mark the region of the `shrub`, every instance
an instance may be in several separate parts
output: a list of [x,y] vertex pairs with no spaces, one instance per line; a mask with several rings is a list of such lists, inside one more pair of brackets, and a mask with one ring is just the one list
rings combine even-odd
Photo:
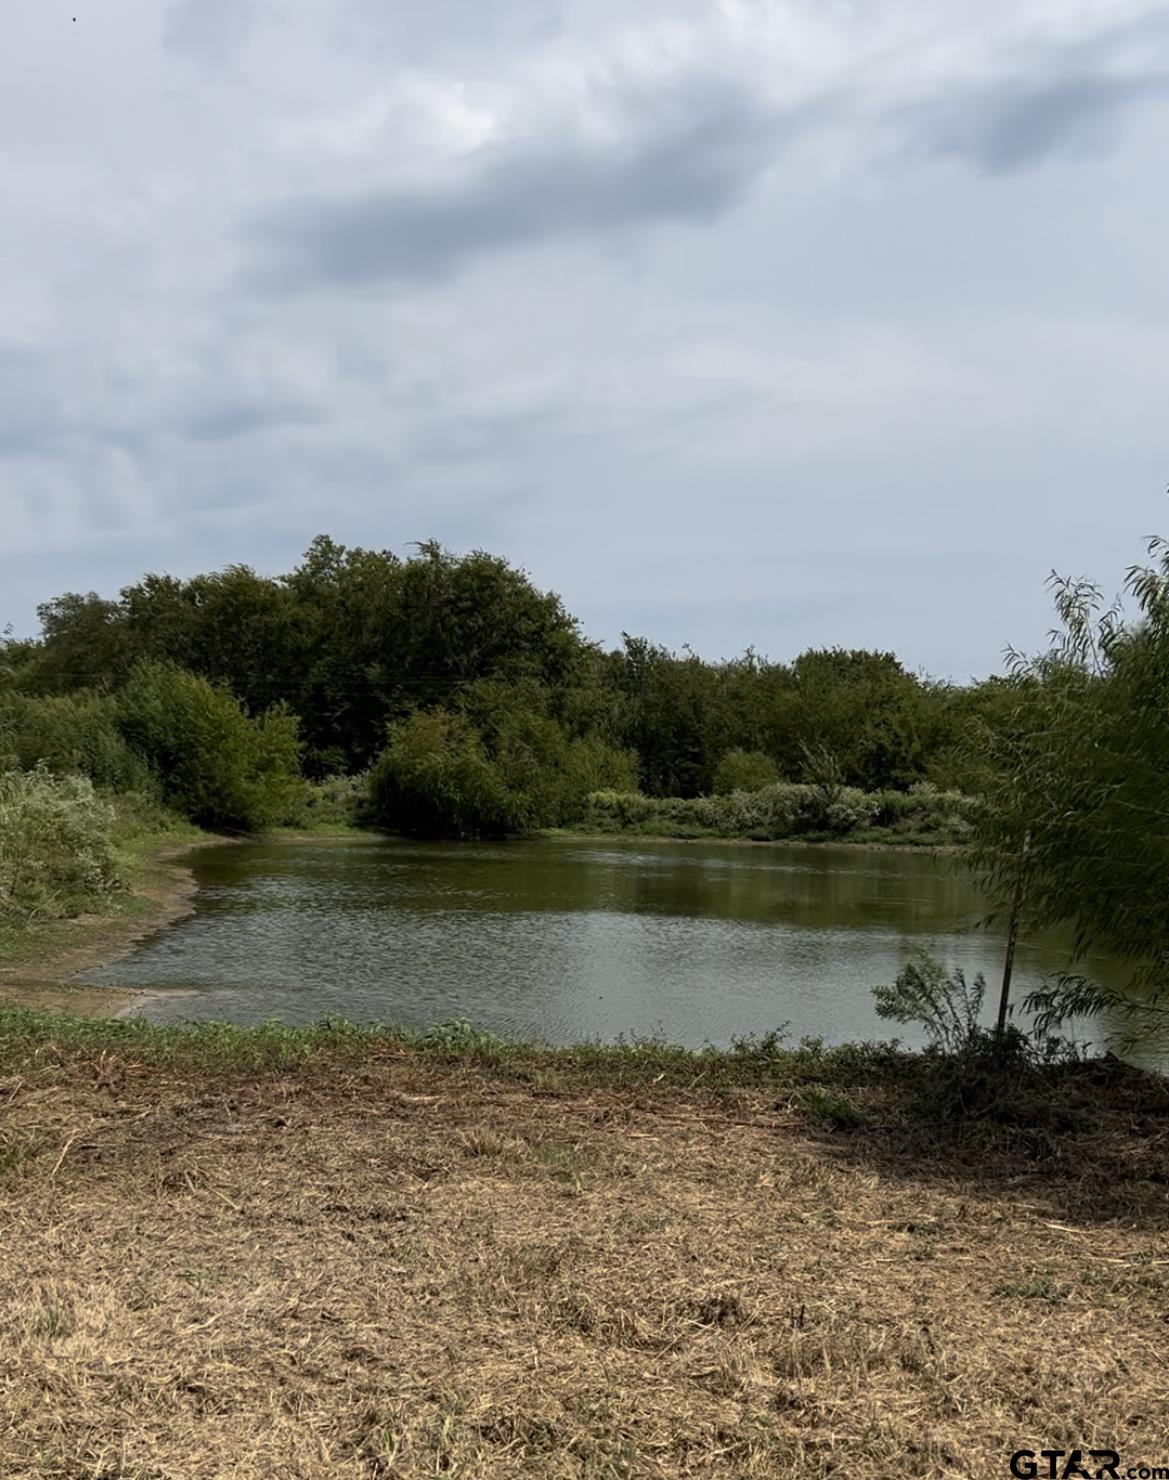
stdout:
[[113,843],[114,814],[111,806],[99,799],[89,779],[78,775],[56,775],[42,764],[29,771],[11,770],[0,773],[0,916],[61,916],[76,912],[86,901],[110,895],[121,887]]
[[948,974],[943,964],[932,957],[923,955],[920,960],[909,964],[899,973],[893,985],[881,985],[873,989],[876,1011],[882,1018],[903,1024],[915,1023],[923,1028],[934,1050],[952,1054],[964,1052],[977,1043],[984,1033],[980,1020],[986,989],[985,977],[979,972],[969,984],[960,967]]
[[636,792],[638,783],[638,764],[635,752],[610,745],[596,736],[585,736],[571,741],[566,760],[566,767],[576,808],[575,815],[566,820],[577,821],[585,814],[589,795],[595,791]]
[[569,769],[570,741],[558,722],[533,710],[517,705],[504,710],[495,720],[485,738],[485,752],[508,795],[508,807],[513,830],[528,831],[576,820],[583,809],[586,792]]
[[370,773],[365,772],[358,775],[330,775],[318,781],[307,782],[301,790],[295,807],[283,821],[288,825],[311,830],[359,826],[369,814]]
[[158,781],[142,757],[127,742],[118,729],[116,703],[108,696],[83,692],[61,696],[37,696],[13,692],[0,697],[0,764],[8,763],[28,771],[41,763],[54,773],[78,772],[88,776],[99,789],[159,793]]
[[136,665],[117,701],[118,722],[123,735],[147,760],[160,781],[167,801],[191,820],[203,826],[254,829],[272,825],[293,812],[301,786],[297,719],[282,706],[252,720],[231,693],[192,673],[170,665],[144,662]]
[[845,1131],[858,1129],[865,1124],[865,1115],[846,1097],[816,1084],[803,1088],[798,1097],[798,1101],[812,1122],[832,1129]]
[[597,791],[588,798],[586,812],[588,825],[598,831],[691,836],[704,832],[721,836],[776,840],[812,834],[845,836],[878,826],[925,841],[961,841],[969,824],[965,820],[969,800],[951,792],[923,798],[911,793],[866,793],[851,787],[779,782],[751,791],[737,791],[709,797],[685,798],[653,798],[637,792]]
[[714,791],[718,796],[736,792],[755,792],[780,781],[780,776],[776,763],[762,751],[737,748],[725,753],[716,769],[714,777]]
[[496,767],[487,757],[478,735],[465,717],[444,710],[419,711],[389,727],[389,745],[376,762],[370,776],[371,811],[375,820],[388,827],[419,836],[466,838],[503,835],[518,829],[524,823]]

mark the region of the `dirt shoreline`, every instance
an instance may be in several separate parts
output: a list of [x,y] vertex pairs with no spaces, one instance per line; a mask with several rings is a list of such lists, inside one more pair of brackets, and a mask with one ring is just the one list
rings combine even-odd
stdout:
[[133,888],[131,899],[148,903],[146,910],[132,914],[85,914],[59,924],[65,939],[56,939],[33,959],[0,966],[0,1003],[90,1017],[124,1015],[160,993],[122,988],[101,988],[72,982],[79,973],[119,959],[148,937],[192,914],[198,887],[192,870],[177,860],[200,848],[228,845],[238,840],[217,835],[165,845],[149,856],[146,881]]

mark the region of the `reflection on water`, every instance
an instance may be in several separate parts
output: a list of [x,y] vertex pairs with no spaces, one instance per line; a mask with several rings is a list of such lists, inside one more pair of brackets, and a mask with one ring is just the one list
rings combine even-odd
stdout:
[[[326,1014],[422,1027],[457,1016],[493,1032],[560,1043],[654,1035],[697,1047],[788,1023],[792,1036],[818,1035],[830,1042],[892,1036],[871,1006],[870,987],[892,976],[920,948],[989,977],[992,997],[1001,967],[1001,943],[976,928],[981,904],[956,860],[919,853],[776,846],[537,841],[490,846],[360,841],[349,843],[256,844],[201,850],[190,859],[200,885],[196,914],[85,979],[96,984],[186,990],[148,1003],[150,1018],[309,1021]],[[1065,946],[1051,939],[1022,943],[1017,968],[1018,995],[1069,964]],[[1088,962],[1089,969],[1107,977],[1106,963]]]

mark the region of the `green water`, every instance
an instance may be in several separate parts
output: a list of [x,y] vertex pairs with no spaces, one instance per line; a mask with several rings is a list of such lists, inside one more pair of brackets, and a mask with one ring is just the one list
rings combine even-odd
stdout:
[[[991,979],[993,997],[1001,967],[1001,943],[975,928],[983,908],[956,859],[915,852],[869,852],[842,848],[551,840],[481,845],[358,841],[257,844],[198,850],[189,859],[200,885],[196,913],[84,979],[93,983],[159,990],[143,1009],[154,1020],[310,1021],[326,1014],[419,1027],[458,1017],[500,1034],[558,1043],[654,1035],[695,1047],[787,1025],[792,1036],[815,1035],[830,1042],[911,1034],[879,1020],[869,993],[922,948]],[[1058,940],[1023,942],[1017,969],[1018,995],[1069,963]]]

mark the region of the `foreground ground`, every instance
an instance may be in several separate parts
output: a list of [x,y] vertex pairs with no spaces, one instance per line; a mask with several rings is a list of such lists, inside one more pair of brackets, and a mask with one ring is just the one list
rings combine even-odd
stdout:
[[1092,1141],[1008,1132],[990,1171],[983,1150],[907,1154],[870,1106],[861,1130],[814,1129],[798,1096],[766,1086],[678,1084],[677,1073],[609,1083],[531,1062],[522,1071],[380,1043],[355,1056],[319,1054],[292,1068],[209,1067],[125,1046],[65,1042],[42,1030],[35,1045],[0,1057],[0,1476],[139,1480],[209,1477],[546,1476],[1005,1476],[1017,1448],[1117,1448],[1125,1465],[1169,1464],[1169,1258],[1165,1115],[1116,1117]]

